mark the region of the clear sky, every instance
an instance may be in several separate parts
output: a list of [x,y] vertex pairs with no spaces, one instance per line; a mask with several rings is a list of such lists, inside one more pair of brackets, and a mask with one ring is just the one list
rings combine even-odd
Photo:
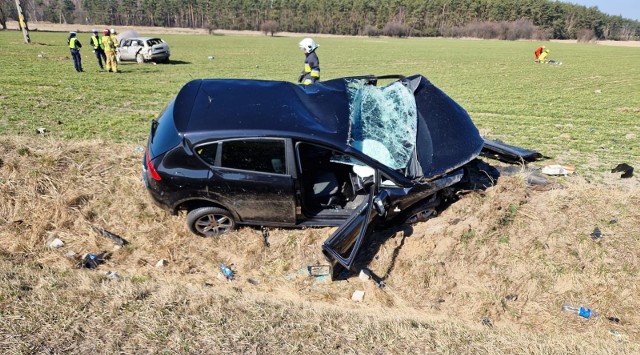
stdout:
[[562,0],[564,2],[587,6],[588,7],[597,6],[601,12],[611,15],[620,15],[623,17],[635,20],[640,20],[640,0]]

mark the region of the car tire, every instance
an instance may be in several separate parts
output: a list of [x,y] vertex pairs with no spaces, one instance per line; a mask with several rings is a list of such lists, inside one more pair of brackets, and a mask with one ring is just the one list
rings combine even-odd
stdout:
[[140,53],[139,52],[136,56],[136,62],[139,64],[143,64],[144,62],[144,58],[142,54]]
[[437,216],[437,211],[433,208],[425,208],[414,211],[405,219],[404,223],[406,224],[413,225],[421,222],[425,222],[432,218]]
[[418,223],[427,221],[432,218],[436,217],[438,213],[436,209],[440,202],[440,200],[436,194],[431,199],[419,203],[411,208],[403,214],[401,220],[404,224],[413,225]]
[[224,209],[216,207],[201,207],[190,211],[187,216],[187,224],[191,232],[204,237],[208,237],[220,235],[227,233],[235,229],[236,224],[233,215],[228,211]]

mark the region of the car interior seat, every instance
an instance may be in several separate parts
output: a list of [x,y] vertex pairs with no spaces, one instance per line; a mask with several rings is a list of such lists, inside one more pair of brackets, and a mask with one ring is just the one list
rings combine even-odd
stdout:
[[317,173],[313,185],[313,190],[314,200],[318,201],[323,207],[337,206],[340,202],[339,194],[340,192],[340,187],[336,175],[328,171]]

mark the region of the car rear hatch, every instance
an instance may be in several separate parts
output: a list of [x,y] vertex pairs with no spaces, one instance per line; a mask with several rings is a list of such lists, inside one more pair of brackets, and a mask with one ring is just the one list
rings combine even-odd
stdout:
[[170,53],[169,45],[165,42],[159,38],[156,38],[148,40],[148,45],[150,46],[151,50],[151,55],[153,58],[160,57],[164,57],[169,55]]
[[161,179],[155,169],[162,155],[182,142],[181,137],[177,130],[174,120],[174,112],[175,100],[174,98],[160,114],[156,120],[152,120],[147,147],[143,161],[143,176],[145,184],[148,188],[155,189],[157,181]]

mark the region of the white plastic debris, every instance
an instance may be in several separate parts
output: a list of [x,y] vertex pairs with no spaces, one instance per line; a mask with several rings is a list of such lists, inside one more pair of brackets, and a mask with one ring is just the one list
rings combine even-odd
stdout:
[[160,261],[159,259],[155,266],[158,268],[167,266],[168,265],[168,261],[164,259],[160,259]]
[[352,295],[352,300],[356,302],[362,302],[364,299],[365,292],[361,290],[356,290]]
[[113,271],[107,271],[105,275],[106,275],[107,278],[115,280],[120,279],[120,277],[118,273]]
[[575,172],[575,167],[569,166],[564,166],[555,164],[553,165],[548,165],[544,167],[543,166],[542,173],[548,175],[553,175],[566,176]]
[[64,242],[58,238],[54,238],[56,239],[51,240],[49,244],[50,249],[51,248],[56,249],[60,248],[64,246]]
[[360,271],[359,276],[358,276],[360,280],[365,281],[367,281],[371,279],[371,275],[369,270],[365,268]]

